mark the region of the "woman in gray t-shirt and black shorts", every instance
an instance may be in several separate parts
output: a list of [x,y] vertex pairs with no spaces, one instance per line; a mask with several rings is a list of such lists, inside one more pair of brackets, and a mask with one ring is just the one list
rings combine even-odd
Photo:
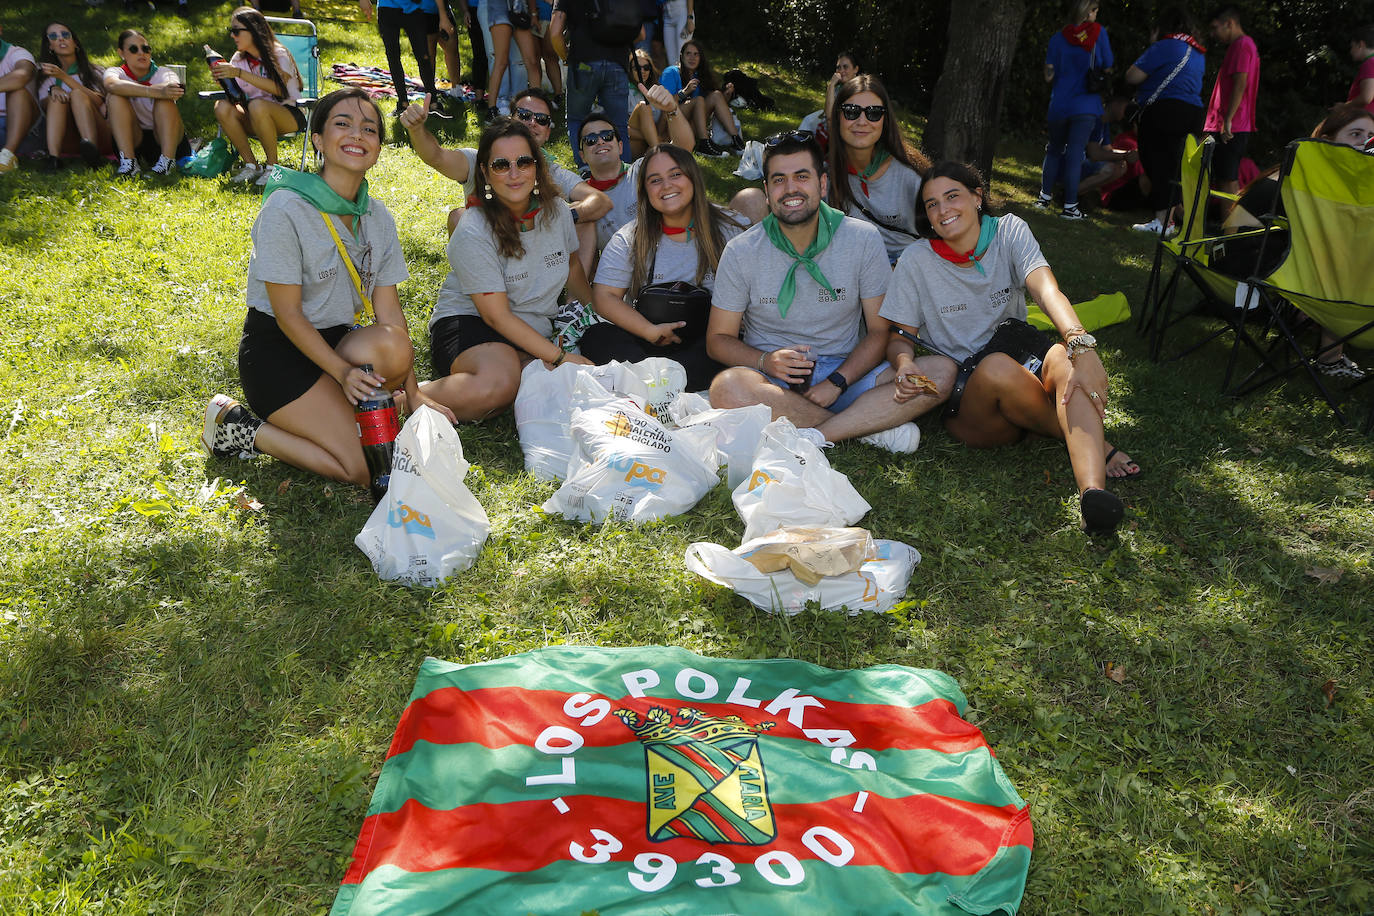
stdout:
[[559,296],[565,287],[581,302],[591,302],[591,288],[576,253],[579,242],[569,206],[561,197],[529,128],[519,121],[500,116],[483,132],[476,156],[476,188],[481,205],[468,210],[447,244],[451,271],[443,283],[430,322],[433,380],[421,387],[430,396],[450,407],[459,420],[481,420],[507,409],[515,400],[523,367],[532,359],[542,359],[550,370],[564,362],[592,365],[585,357],[567,352],[553,338],[553,320],[559,310]]

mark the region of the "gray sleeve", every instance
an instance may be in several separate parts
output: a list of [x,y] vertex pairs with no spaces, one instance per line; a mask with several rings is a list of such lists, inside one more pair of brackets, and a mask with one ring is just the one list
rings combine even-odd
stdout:
[[750,300],[750,290],[747,267],[745,263],[744,250],[741,240],[746,240],[744,235],[740,235],[726,245],[719,262],[712,297],[712,305],[733,312],[745,312]]
[[409,279],[409,272],[399,240],[393,217],[385,207],[379,206],[372,215],[377,221],[377,232],[369,234],[374,253],[374,286],[393,286]]
[[1027,277],[1038,268],[1049,266],[1042,252],[1028,225],[1020,217],[1012,216],[1003,217],[999,227],[999,232],[1008,231],[1005,241],[1008,247],[1008,257],[1015,279],[1024,288]]
[[283,205],[275,204],[275,197],[262,207],[251,229],[252,251],[249,266],[249,279],[280,284],[303,285],[303,258],[298,229]]
[[581,183],[583,179],[577,174],[560,165],[551,163],[551,176],[564,198],[568,198],[575,187]]
[[859,297],[865,299],[886,295],[892,273],[886,249],[881,234],[872,224],[864,222],[862,228],[861,242],[856,251],[856,264],[858,265]]
[[628,289],[632,274],[633,239],[636,222],[632,222],[625,225],[613,235],[602,252],[596,272],[595,282],[616,289]]
[[902,324],[918,328],[922,326],[921,315],[920,291],[917,275],[919,268],[918,259],[909,247],[899,259],[892,273],[890,284],[879,311],[880,316]]
[[479,293],[506,292],[503,265],[494,239],[486,227],[486,221],[476,212],[470,211],[460,225],[460,230],[455,232],[448,247],[449,261],[454,275],[462,292],[469,296]]

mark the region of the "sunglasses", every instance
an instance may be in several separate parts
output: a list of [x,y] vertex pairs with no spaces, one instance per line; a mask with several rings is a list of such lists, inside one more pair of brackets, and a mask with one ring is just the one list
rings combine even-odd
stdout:
[[616,134],[614,130],[610,129],[606,129],[600,131],[587,134],[581,138],[581,142],[584,147],[589,147],[594,146],[599,143],[609,143],[616,139]]
[[525,122],[533,122],[542,127],[549,127],[552,123],[552,119],[550,115],[533,111],[522,107],[517,107],[515,113],[518,119]]
[[876,105],[862,106],[852,103],[844,103],[839,106],[842,117],[848,121],[856,121],[862,113],[869,122],[878,122],[884,118],[887,110],[884,105]]
[[73,36],[72,32],[64,30],[48,32],[46,36],[50,41],[53,41],[71,39]]
[[498,158],[490,160],[487,168],[492,172],[498,174],[504,174],[510,171],[512,167],[519,171],[526,171],[535,167],[536,161],[532,156],[524,155],[517,158],[513,164],[508,158]]
[[232,35],[236,35],[241,32],[246,32],[250,30],[245,27],[237,26],[232,26],[227,29],[228,34]]
[[812,131],[806,130],[794,130],[775,134],[767,138],[764,142],[767,147],[777,147],[783,143],[791,141],[801,143],[807,143],[813,140],[814,135]]
[[125,49],[127,53],[135,54],[138,53],[142,53],[151,55],[153,49],[147,44],[142,45],[132,44]]

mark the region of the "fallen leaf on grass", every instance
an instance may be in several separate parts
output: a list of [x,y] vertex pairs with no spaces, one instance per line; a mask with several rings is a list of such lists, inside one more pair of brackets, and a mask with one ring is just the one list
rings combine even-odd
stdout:
[[237,508],[256,512],[263,508],[263,504],[250,496],[243,492],[239,492],[234,498],[234,503]]
[[1366,498],[1365,496],[1366,501],[1370,501],[1374,502],[1374,490],[1367,491]]
[[1052,478],[1051,477],[1051,472],[1047,469],[1043,470],[1044,477],[1044,481],[1047,486],[1051,485]]
[[1306,575],[1317,580],[1319,586],[1338,583],[1344,574],[1344,570],[1339,568],[1329,567],[1310,567],[1305,570]]
[[1107,678],[1118,684],[1123,684],[1125,679],[1125,668],[1124,664],[1116,664],[1108,661],[1104,666],[1104,673]]
[[1255,446],[1250,446],[1249,449],[1250,453],[1257,456],[1263,454],[1263,449],[1259,447]]
[[326,484],[323,488],[323,495],[326,497],[331,497],[333,493],[331,485]]
[[277,486],[276,494],[279,496],[283,495],[292,483],[291,478],[286,478]]
[[1329,679],[1322,685],[1322,691],[1326,699],[1325,707],[1329,708],[1335,703],[1337,685],[1335,679]]

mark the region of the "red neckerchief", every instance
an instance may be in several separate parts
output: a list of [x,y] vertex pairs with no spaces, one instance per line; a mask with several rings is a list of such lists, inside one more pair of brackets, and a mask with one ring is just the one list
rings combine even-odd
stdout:
[[1198,42],[1193,36],[1186,33],[1174,33],[1162,37],[1168,39],[1183,41],[1202,54],[1205,54],[1207,49]]
[[981,260],[982,256],[975,255],[973,250],[961,254],[952,249],[944,239],[933,239],[931,243],[932,250],[942,258],[957,265],[976,263]]
[[665,235],[672,236],[677,236],[685,233],[689,241],[692,237],[692,231],[694,224],[694,220],[685,227],[672,227],[664,224],[662,230]]
[[[534,220],[540,210],[540,205],[536,204],[533,208],[526,213],[516,218],[519,229],[522,232],[531,231],[534,227]],[[528,228],[525,223],[529,224]]]
[[604,192],[615,186],[624,176],[628,170],[628,166],[621,162],[621,172],[614,178],[605,180],[592,178],[587,178],[587,183],[592,187],[599,191]]
[[1097,40],[1102,28],[1100,24],[1093,22],[1085,22],[1075,25],[1065,26],[1062,30],[1063,35],[1070,45],[1075,46],[1091,51]]
[[141,79],[133,74],[127,64],[121,64],[120,69],[133,81],[145,85],[150,85],[151,79],[157,68],[151,65],[147,74]]

